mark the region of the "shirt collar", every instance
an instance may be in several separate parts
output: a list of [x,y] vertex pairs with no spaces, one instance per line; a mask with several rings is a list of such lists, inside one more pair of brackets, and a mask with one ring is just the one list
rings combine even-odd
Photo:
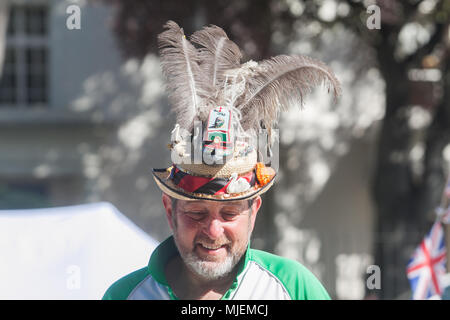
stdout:
[[179,254],[174,241],[173,236],[171,236],[158,245],[155,249],[151,255],[148,267],[149,272],[154,279],[158,282],[166,286],[168,286],[167,280],[165,274],[165,267],[170,259],[175,255]]

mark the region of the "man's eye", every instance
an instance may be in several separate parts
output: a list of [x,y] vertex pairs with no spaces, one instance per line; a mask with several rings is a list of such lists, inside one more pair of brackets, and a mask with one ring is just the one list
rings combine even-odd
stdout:
[[186,212],[186,215],[191,218],[195,220],[199,220],[203,219],[203,218],[205,215],[205,213],[201,212]]
[[235,219],[238,215],[239,214],[233,213],[224,213],[223,216],[224,219],[227,220],[231,220]]

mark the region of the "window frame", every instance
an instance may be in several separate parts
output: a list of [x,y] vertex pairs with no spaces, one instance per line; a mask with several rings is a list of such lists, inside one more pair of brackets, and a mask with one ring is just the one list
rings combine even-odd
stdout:
[[[25,1],[22,0],[9,2],[9,20],[8,27],[6,31],[5,54],[7,50],[13,50],[15,65],[15,69],[14,73],[16,82],[13,88],[15,91],[15,102],[0,102],[0,110],[5,109],[26,109],[38,107],[47,107],[49,102],[50,92],[50,74],[49,70],[50,64],[50,48],[49,44],[50,30],[50,7],[48,1],[39,0]],[[30,8],[42,8],[45,10],[44,17],[44,34],[39,34],[32,33],[27,35],[27,29],[26,10]],[[40,74],[34,74],[33,67],[29,68],[28,65],[27,56],[31,50],[35,50],[42,48],[45,62],[40,65],[43,69]],[[41,102],[30,102],[33,88],[27,79],[34,76],[39,77],[43,77],[45,82],[41,90],[42,97]],[[9,27],[12,22],[14,33],[10,34]],[[11,19],[12,10],[14,10],[15,18]],[[40,86],[34,88],[40,89]],[[7,61],[5,60],[4,68]]]

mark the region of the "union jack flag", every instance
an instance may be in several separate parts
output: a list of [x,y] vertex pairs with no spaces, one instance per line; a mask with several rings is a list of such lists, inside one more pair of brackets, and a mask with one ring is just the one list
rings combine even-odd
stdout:
[[441,223],[437,221],[433,225],[431,230],[426,236],[414,253],[407,266],[407,274],[412,290],[412,299],[417,300],[427,299],[436,295],[441,296],[443,290],[441,280],[442,276],[446,273],[446,255],[444,231]]

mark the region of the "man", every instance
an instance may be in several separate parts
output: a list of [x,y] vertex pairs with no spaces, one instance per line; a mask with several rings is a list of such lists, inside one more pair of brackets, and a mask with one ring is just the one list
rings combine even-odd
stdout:
[[164,193],[162,199],[173,236],[161,244],[153,253],[148,266],[129,275],[115,283],[105,294],[104,299],[268,299],[329,299],[327,292],[311,272],[297,262],[249,248],[249,241],[258,211],[263,201],[258,195],[253,201],[244,200],[228,202],[174,200]]
[[[177,122],[172,134],[172,165],[165,169],[153,169],[154,179],[162,193],[162,200],[168,222],[173,235],[159,245],[152,254],[148,266],[129,274],[113,284],[104,295],[104,299],[329,299],[329,295],[314,275],[298,262],[250,248],[250,239],[262,201],[261,197],[274,183],[276,170],[260,161],[261,150],[257,149],[253,139],[261,129],[268,129],[267,141],[272,141],[271,134],[280,106],[287,104],[292,97],[300,99],[313,86],[326,81],[338,96],[340,87],[331,70],[322,63],[303,56],[280,56],[258,63],[251,61],[240,65],[241,54],[238,47],[228,38],[223,30],[215,26],[204,27],[190,38],[199,47],[194,47],[176,23],[169,21],[164,32],[159,37],[160,52],[163,70],[169,81],[168,86],[172,107],[177,116]],[[211,134],[201,132],[218,119],[226,119],[220,130]],[[218,135],[221,143],[211,143]]]

